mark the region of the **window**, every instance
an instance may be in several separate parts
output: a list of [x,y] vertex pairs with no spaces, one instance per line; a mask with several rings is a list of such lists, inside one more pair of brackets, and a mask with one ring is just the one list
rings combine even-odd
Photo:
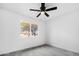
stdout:
[[38,32],[38,25],[37,24],[32,22],[33,23],[26,21],[21,21],[20,24],[21,30],[20,35],[22,38],[26,38],[31,36],[35,36],[34,37],[38,35],[37,30]]

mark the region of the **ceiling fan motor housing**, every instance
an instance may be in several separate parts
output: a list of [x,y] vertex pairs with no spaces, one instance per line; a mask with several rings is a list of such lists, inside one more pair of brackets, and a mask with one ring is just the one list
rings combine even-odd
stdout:
[[45,3],[41,3],[41,8],[40,6],[41,11],[45,11]]
[[42,13],[42,11],[45,11],[45,7],[40,7]]

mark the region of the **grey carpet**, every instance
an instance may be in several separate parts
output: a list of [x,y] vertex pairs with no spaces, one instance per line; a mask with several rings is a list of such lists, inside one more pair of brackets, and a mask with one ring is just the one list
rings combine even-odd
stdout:
[[62,49],[56,47],[52,47],[48,45],[44,45],[42,46],[36,47],[34,48],[26,49],[19,51],[14,52],[6,54],[1,55],[3,56],[79,56],[79,54],[77,53],[76,53]]

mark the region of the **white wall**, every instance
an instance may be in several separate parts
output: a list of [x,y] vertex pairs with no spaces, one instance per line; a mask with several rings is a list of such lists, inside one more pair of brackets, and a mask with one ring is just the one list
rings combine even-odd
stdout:
[[[44,26],[45,28],[44,22],[40,21],[36,19],[35,21],[35,19],[31,19],[25,16],[22,16],[15,13],[11,12],[1,9],[0,10],[0,54],[6,53],[18,50],[21,50],[22,49],[31,47],[41,45],[45,43],[45,34],[44,33],[45,29]],[[26,39],[21,39],[20,37],[20,33],[19,35],[20,31],[20,21],[22,20],[26,20],[32,22],[37,22],[38,24],[39,29],[38,27],[39,34],[38,37],[30,37]]]
[[48,41],[49,39],[49,44],[53,46],[54,46],[65,49],[75,52],[79,53],[79,11],[77,10],[72,12],[70,11],[69,13],[65,13],[53,19],[50,19],[52,20],[47,23],[47,28],[48,30],[47,29],[48,33],[48,39],[49,37]]

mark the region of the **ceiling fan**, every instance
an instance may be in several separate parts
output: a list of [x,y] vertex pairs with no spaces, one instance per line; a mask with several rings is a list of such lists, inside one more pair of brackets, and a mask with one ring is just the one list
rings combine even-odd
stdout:
[[45,12],[55,10],[58,8],[56,7],[54,7],[46,9],[45,4],[46,3],[41,3],[41,5],[40,10],[34,9],[30,9],[30,11],[34,11],[41,12],[35,17],[39,17],[43,12],[48,18],[50,16]]

